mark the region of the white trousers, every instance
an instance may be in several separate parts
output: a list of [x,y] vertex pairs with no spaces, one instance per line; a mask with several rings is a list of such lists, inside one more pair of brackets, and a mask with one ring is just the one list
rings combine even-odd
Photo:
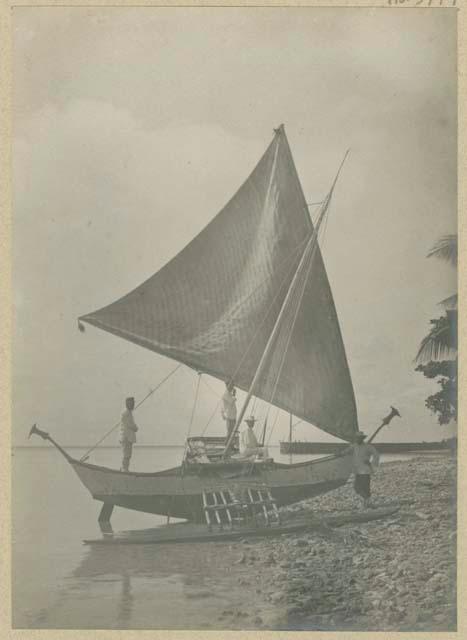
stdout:
[[256,447],[254,448],[248,448],[244,450],[243,455],[246,457],[259,456],[263,458],[267,458],[269,457],[268,448],[266,447]]

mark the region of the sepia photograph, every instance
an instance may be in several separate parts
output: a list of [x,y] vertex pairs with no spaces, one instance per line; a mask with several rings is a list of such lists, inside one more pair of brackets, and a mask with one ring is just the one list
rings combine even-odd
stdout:
[[11,243],[12,303],[11,388],[11,626],[15,629],[457,632],[458,212],[458,12],[454,3],[408,3],[400,10],[390,1],[378,7],[16,6],[11,9],[12,122]]

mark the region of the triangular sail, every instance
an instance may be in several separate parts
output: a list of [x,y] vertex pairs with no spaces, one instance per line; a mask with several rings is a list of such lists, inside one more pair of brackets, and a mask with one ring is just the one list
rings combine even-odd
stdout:
[[[162,269],[130,293],[113,303],[79,319],[223,380],[233,379],[238,388],[248,389],[313,228],[285,134],[281,127],[253,172],[232,199],[201,233]],[[353,390],[333,300],[320,252],[317,248],[284,363],[274,396],[274,404],[341,438],[349,439],[357,428],[357,415]],[[255,392],[258,397],[269,401],[275,385],[274,375],[263,375]]]

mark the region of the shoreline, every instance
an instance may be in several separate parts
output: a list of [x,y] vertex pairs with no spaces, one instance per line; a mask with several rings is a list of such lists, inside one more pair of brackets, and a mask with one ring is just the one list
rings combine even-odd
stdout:
[[[423,455],[406,461],[388,461],[381,466],[372,480],[372,499],[376,508],[400,503],[400,510],[389,518],[304,534],[283,536],[276,539],[243,542],[230,546],[238,555],[236,562],[236,582],[246,590],[243,605],[235,610],[224,610],[219,619],[224,625],[215,628],[300,630],[423,631],[456,631],[456,460],[448,455],[443,457]],[[350,481],[338,490],[282,510],[300,515],[312,510],[315,516],[361,510]]]
[[[42,592],[49,575],[40,564],[35,568],[43,578],[24,593],[16,591],[13,607],[14,628],[71,629],[288,630],[359,631],[455,631],[456,624],[456,460],[448,455],[424,455],[383,462],[372,480],[374,506],[378,508],[398,504],[400,510],[384,519],[332,527],[324,526],[305,532],[236,541],[171,545],[75,546],[73,556],[68,554],[70,536],[78,542],[84,538],[87,525],[80,531],[66,530],[59,538],[67,569],[48,584],[48,593]],[[333,492],[281,509],[291,517],[313,513],[314,517],[362,512],[351,481]],[[48,564],[57,551],[56,540],[42,559]],[[87,495],[80,508],[88,510]]]

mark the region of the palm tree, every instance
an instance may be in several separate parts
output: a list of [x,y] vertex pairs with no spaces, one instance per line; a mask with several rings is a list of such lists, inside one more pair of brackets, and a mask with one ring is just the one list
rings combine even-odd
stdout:
[[[458,296],[455,294],[443,300],[439,303],[445,310],[445,315],[435,320],[431,320],[432,328],[429,333],[422,341],[415,359],[416,362],[421,362],[438,361],[448,357],[455,357],[457,354],[457,312]],[[457,267],[458,247],[458,239],[456,234],[442,236],[428,252],[427,257],[436,257],[450,263],[453,267]]]
[[415,359],[418,363],[443,360],[452,358],[457,355],[457,309],[446,310],[446,314],[438,319],[431,320],[432,328],[429,333],[422,341]]
[[458,249],[458,239],[456,234],[452,234],[441,237],[430,250],[427,255],[427,257],[436,257],[444,260],[450,263],[453,267],[457,267]]

